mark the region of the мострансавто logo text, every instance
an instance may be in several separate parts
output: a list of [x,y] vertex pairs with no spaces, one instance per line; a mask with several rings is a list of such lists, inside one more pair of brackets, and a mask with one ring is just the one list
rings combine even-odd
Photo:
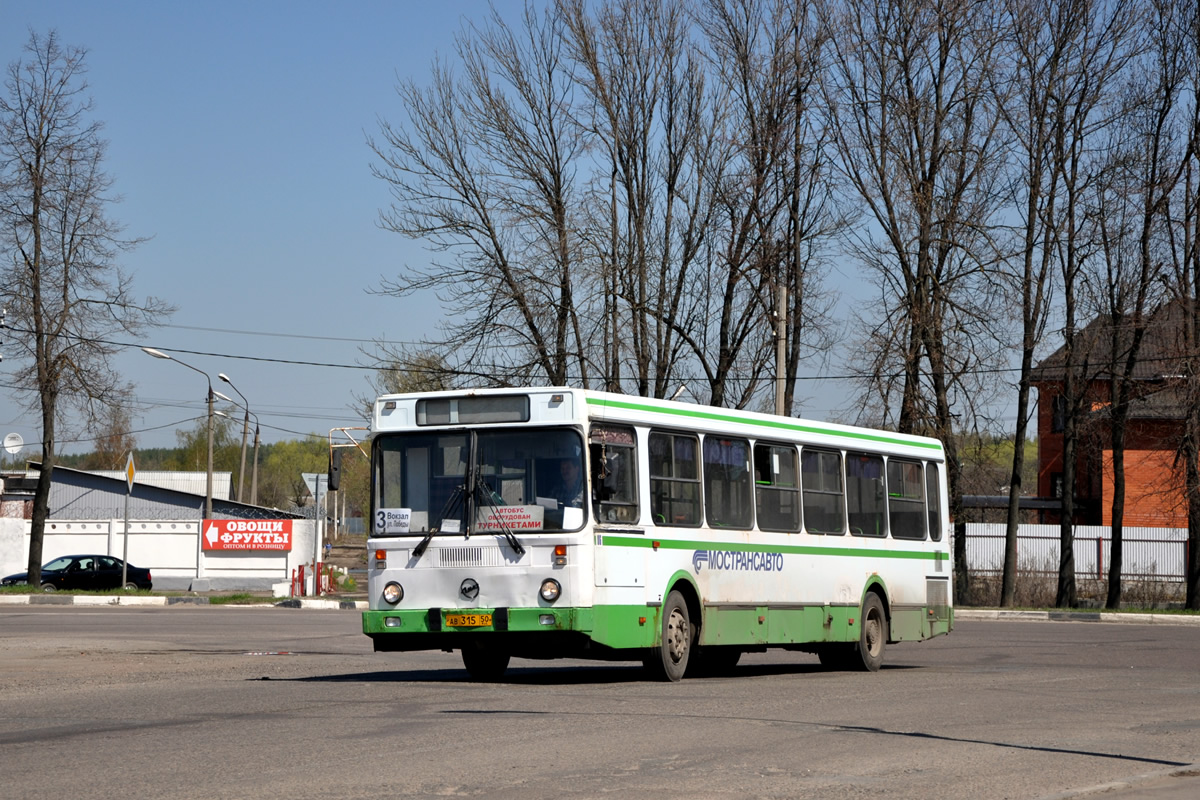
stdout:
[[782,553],[758,552],[746,552],[722,550],[696,550],[692,560],[694,571],[700,573],[703,564],[712,570],[732,570],[755,571],[783,571],[783,557]]

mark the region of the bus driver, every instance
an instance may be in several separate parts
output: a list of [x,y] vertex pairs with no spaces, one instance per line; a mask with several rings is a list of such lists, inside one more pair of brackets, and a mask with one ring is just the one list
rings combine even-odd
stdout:
[[553,491],[552,495],[558,502],[560,506],[579,508],[583,508],[583,487],[579,458],[563,458],[560,462],[560,480]]

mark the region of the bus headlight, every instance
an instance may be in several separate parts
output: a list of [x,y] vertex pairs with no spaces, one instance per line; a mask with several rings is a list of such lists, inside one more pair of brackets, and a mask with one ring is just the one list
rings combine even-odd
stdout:
[[561,596],[561,585],[554,579],[547,579],[541,584],[540,595],[542,599],[548,602],[554,602]]
[[394,605],[400,602],[404,596],[404,592],[402,586],[395,582],[388,582],[383,589],[383,599],[389,604]]

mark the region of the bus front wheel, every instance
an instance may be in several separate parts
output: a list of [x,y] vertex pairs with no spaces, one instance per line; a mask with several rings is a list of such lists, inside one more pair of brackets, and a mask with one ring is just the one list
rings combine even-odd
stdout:
[[643,661],[645,668],[656,678],[673,682],[680,680],[685,674],[692,649],[694,634],[686,602],[679,591],[671,590],[662,609],[662,619],[661,642]]

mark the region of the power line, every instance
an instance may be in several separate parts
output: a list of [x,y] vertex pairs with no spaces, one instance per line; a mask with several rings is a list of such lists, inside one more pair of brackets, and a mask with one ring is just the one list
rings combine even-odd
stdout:
[[350,337],[337,337],[302,334],[243,330],[208,327],[168,324],[164,324],[159,327],[183,330],[252,336],[270,337],[290,339],[301,339],[315,341],[343,342],[361,344],[381,344],[402,346],[423,344],[421,342],[378,339],[366,339]]
[[[207,417],[201,416],[181,420],[167,424],[134,430],[123,431],[116,434],[121,436],[152,432],[180,426],[184,424],[201,420]],[[58,439],[57,444],[63,445],[93,443],[109,436],[86,437],[67,439]],[[45,442],[39,441],[37,442],[25,442],[24,446],[40,448]]]
[[[295,366],[315,367],[372,372],[390,371],[395,372],[434,372],[429,370],[378,363],[373,365],[320,362],[198,350],[160,346],[156,349],[170,353]],[[797,375],[796,382],[839,381],[857,381],[881,378],[900,378],[904,373],[898,371],[878,376],[867,372],[827,375]],[[497,374],[507,373],[511,367],[501,364],[475,364],[473,370],[449,370],[458,374],[490,379]],[[51,334],[59,338],[93,342],[119,348],[140,349],[143,345],[133,343],[82,337],[65,333]],[[965,376],[982,376],[1020,373],[1020,366],[977,368],[958,373]],[[355,339],[339,339],[335,337],[317,337],[298,335],[247,332],[255,335],[282,336],[340,341],[366,341]],[[674,373],[673,380],[705,382],[707,376],[690,373]],[[1182,356],[1164,356],[1140,359],[1140,363],[1175,362]],[[32,331],[9,326],[8,330],[28,334]],[[211,330],[234,333],[239,331],[220,329],[193,328],[197,330]],[[733,379],[748,379],[755,376],[733,374]],[[1093,368],[1099,373],[1104,365],[1092,364]],[[567,376],[568,380],[582,379],[582,376]],[[1114,368],[1121,365],[1115,362],[1109,366]],[[5,388],[23,388],[11,385]]]
[[[93,443],[112,435],[123,436],[147,433],[178,427],[188,424],[207,421],[207,414],[186,418],[161,425],[116,432],[102,436],[70,438],[57,440],[57,444],[65,445]],[[328,434],[317,433],[310,431],[297,431],[262,423],[260,427],[275,431],[305,438],[313,438],[324,440]],[[40,448],[45,442],[26,442],[24,446]]]

